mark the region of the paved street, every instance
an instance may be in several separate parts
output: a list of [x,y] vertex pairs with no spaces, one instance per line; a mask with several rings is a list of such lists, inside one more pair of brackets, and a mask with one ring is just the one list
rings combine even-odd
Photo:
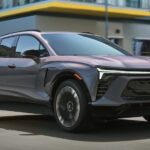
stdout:
[[150,125],[141,118],[135,118],[115,121],[107,123],[102,125],[98,124],[95,125],[95,129],[87,133],[77,134],[72,134],[66,133],[60,130],[53,118],[37,115],[20,113],[4,111],[0,111],[0,150],[60,150],[100,150],[115,150],[119,149],[124,150],[150,150]]

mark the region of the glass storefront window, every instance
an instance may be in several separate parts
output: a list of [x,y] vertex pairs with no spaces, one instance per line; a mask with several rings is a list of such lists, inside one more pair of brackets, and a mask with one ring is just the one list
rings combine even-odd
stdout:
[[[145,9],[150,9],[150,0],[108,0],[108,2],[109,6],[122,7],[140,8]],[[45,1],[51,1],[49,0],[0,0],[0,9],[12,8],[13,7],[20,6],[28,4],[40,2]],[[74,1],[83,2],[96,3],[100,5],[104,5],[105,4],[105,0],[63,0],[66,1]]]
[[133,1],[129,0],[126,0],[126,6],[129,7],[140,8],[141,2],[141,0],[131,0]]
[[[137,8],[144,8],[145,9],[150,8],[150,0],[108,0],[109,5],[112,6],[126,7]],[[101,4],[105,4],[105,0],[96,0],[97,3]],[[88,0],[84,0],[86,1]]]
[[[146,9],[150,7],[150,0],[119,0],[117,1],[122,1],[122,4],[127,7],[138,8],[142,8]],[[124,2],[123,3],[123,1],[124,1]]]
[[134,45],[133,50],[135,55],[150,56],[150,39],[148,40],[144,40],[140,39],[142,40],[134,40]]
[[13,5],[12,6],[13,2],[12,0],[3,0],[3,8],[11,8]]
[[47,1],[45,0],[0,0],[0,9],[12,8],[13,7],[24,5],[36,2]]
[[19,6],[20,5],[20,1],[18,0],[13,0],[13,6]]
[[108,4],[114,6],[116,6],[117,5],[117,1],[115,0],[108,0]]
[[3,7],[3,0],[0,0],[0,9],[4,8]]
[[150,8],[150,0],[142,0],[141,7],[142,8],[146,8],[146,9]]

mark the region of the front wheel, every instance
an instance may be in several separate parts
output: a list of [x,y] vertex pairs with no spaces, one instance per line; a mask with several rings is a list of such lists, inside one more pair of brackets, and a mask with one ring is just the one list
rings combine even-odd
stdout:
[[66,80],[68,81],[64,81],[58,88],[55,95],[54,102],[54,111],[56,120],[58,123],[64,130],[72,132],[79,131],[85,128],[87,120],[88,108],[87,98],[86,97],[83,90],[78,82],[74,80]]

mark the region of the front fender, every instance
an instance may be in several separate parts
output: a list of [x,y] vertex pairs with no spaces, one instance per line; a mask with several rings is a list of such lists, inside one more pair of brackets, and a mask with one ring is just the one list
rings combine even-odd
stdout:
[[50,97],[52,97],[51,90],[52,92],[53,86],[55,82],[59,77],[63,75],[64,76],[69,73],[72,75],[76,73],[77,74],[81,77],[85,85],[88,90],[91,100],[94,101],[96,97],[97,88],[98,80],[98,73],[97,69],[91,66],[87,65],[72,63],[56,63],[57,62],[44,66],[47,68],[47,72],[45,82],[45,87],[47,92],[49,93]]

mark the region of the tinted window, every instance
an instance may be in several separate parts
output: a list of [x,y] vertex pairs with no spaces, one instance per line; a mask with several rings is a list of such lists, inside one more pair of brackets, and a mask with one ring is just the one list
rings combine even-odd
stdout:
[[2,39],[0,47],[0,57],[13,57],[15,53],[15,48],[13,46],[15,39],[15,37],[12,37],[8,38]]
[[140,40],[137,39],[135,40],[134,41],[134,50],[133,48],[134,52],[135,55],[150,56],[150,40],[146,40],[138,39]]
[[43,37],[48,41],[51,46],[55,51],[58,55],[130,55],[124,50],[123,50],[117,46],[106,40],[100,37],[92,35],[82,34],[65,34],[61,33],[63,34],[43,34]]
[[30,55],[38,57],[44,57],[49,55],[48,52],[40,42],[35,38],[31,36],[25,35],[24,36],[20,36],[20,38],[19,38],[16,50],[16,57],[19,57],[26,56]]

